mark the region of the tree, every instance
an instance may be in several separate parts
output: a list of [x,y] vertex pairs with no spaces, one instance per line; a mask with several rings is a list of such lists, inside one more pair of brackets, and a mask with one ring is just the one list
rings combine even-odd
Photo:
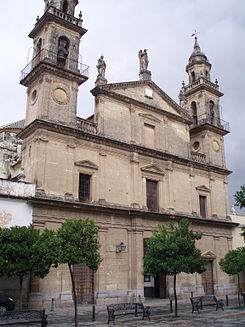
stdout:
[[144,273],[149,273],[155,277],[159,274],[169,275],[174,277],[174,289],[175,311],[175,317],[178,313],[177,305],[176,282],[176,278],[177,274],[184,272],[188,274],[191,274],[195,272],[201,273],[206,270],[204,268],[206,261],[201,256],[200,250],[195,247],[195,241],[201,239],[201,233],[196,233],[190,230],[190,224],[188,220],[184,219],[179,222],[179,225],[175,226],[173,222],[168,223],[167,226],[159,225],[156,228],[153,232],[153,236],[147,241],[147,249],[146,254],[143,259],[144,263]]
[[34,229],[35,228],[31,225],[27,227],[23,226],[22,227],[18,226],[12,227],[9,230],[8,228],[0,229],[0,250],[1,248],[0,257],[0,276],[6,275],[8,277],[15,277],[19,278],[19,283],[20,287],[19,294],[19,305],[22,310],[22,292],[23,278],[29,274],[32,268],[31,260],[32,256],[32,249],[33,245],[39,237],[39,231]]
[[71,278],[72,286],[73,299],[75,312],[75,327],[79,326],[78,325],[77,314],[77,299],[74,280],[73,273],[73,265],[82,263],[94,271],[98,271],[97,270],[101,261],[99,250],[100,247],[98,239],[98,229],[93,221],[88,219],[83,220],[68,220],[58,229],[57,234],[59,245],[59,263],[68,264],[69,269]]
[[238,279],[238,302],[240,307],[240,272],[245,271],[245,248],[241,247],[230,251],[226,254],[224,258],[221,259],[219,263],[223,271],[230,275],[237,275]]
[[31,262],[32,272],[36,277],[43,278],[49,273],[51,267],[57,268],[59,259],[59,245],[57,236],[55,232],[51,230],[45,229],[39,236],[35,243],[33,244],[32,251],[32,255]]
[[234,196],[236,201],[235,204],[235,205],[240,206],[240,209],[245,207],[245,184],[241,186],[240,191],[237,191]]

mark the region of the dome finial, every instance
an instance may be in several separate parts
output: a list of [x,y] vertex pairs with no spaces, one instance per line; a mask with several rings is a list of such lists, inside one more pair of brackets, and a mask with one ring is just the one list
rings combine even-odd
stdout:
[[199,43],[198,42],[197,36],[195,36],[194,50],[196,52],[201,50],[200,47]]

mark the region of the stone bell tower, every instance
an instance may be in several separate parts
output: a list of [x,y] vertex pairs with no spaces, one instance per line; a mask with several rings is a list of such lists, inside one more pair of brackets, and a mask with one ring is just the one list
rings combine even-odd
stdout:
[[85,82],[88,78],[88,66],[82,65],[79,53],[80,38],[87,32],[82,26],[82,16],[80,12],[78,19],[74,15],[76,6],[79,0],[44,0],[45,4],[45,11],[41,18],[38,17],[34,28],[29,35],[33,40],[34,51],[32,60],[21,73],[21,84],[27,87],[27,96],[26,125],[37,119],[60,123],[71,126],[75,126],[76,122],[78,86]]
[[223,136],[229,133],[229,124],[221,119],[219,99],[224,94],[219,91],[219,86],[216,78],[215,83],[211,82],[211,78],[210,73],[211,69],[211,65],[206,55],[202,52],[198,42],[197,37],[195,37],[194,49],[189,59],[186,69],[189,78],[189,82],[187,85],[183,84],[179,94],[180,105],[188,110],[193,120],[190,131],[191,141],[191,154],[197,160],[209,164],[225,168],[224,143]]

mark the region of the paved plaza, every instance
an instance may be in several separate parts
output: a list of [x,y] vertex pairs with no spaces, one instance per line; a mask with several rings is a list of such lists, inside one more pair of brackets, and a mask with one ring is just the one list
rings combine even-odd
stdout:
[[[191,314],[191,303],[184,301],[180,301],[179,306],[179,315],[176,319],[169,311],[169,302],[166,300],[154,300],[146,304],[152,306],[151,313],[152,311],[151,321],[142,321],[140,315],[137,317],[130,315],[116,318],[116,326],[132,327],[145,326],[162,326],[166,327],[170,326],[193,327],[230,327],[241,326],[245,327],[245,307],[243,306],[238,310],[236,300],[230,301],[230,305],[225,308],[224,312],[221,310],[215,311],[215,307],[209,307],[202,310],[200,314],[197,313]],[[107,326],[107,317],[106,306],[96,306],[96,321],[92,322],[92,306],[79,306],[78,310],[79,314],[79,326]],[[73,326],[73,308],[67,308],[63,309],[56,309],[52,312],[47,309],[49,326],[56,327],[65,327]],[[114,326],[111,322],[110,326]]]

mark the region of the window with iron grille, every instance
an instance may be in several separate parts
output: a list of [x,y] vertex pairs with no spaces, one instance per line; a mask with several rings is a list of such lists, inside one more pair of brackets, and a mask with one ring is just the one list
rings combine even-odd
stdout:
[[79,176],[79,200],[84,201],[90,201],[91,193],[91,175],[88,175],[80,173]]

